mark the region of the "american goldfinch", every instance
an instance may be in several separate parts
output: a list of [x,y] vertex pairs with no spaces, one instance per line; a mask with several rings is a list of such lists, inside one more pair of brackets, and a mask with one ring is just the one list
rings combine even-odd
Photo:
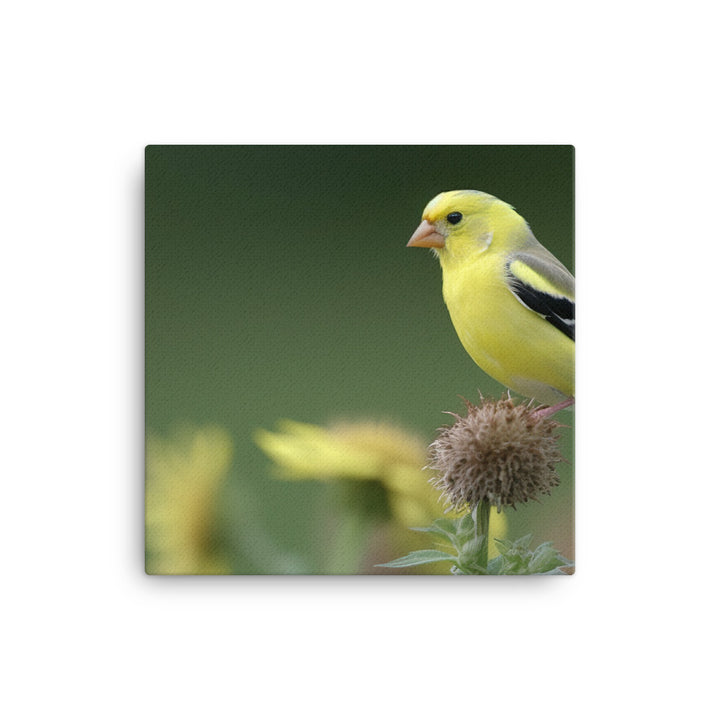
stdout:
[[562,264],[537,241],[525,220],[508,204],[486,193],[472,190],[460,190],[441,193],[431,200],[423,212],[422,221],[407,246],[432,248],[440,260],[443,276],[443,296],[460,341],[473,360],[489,375],[513,391],[551,406],[553,412],[574,403],[574,278]]

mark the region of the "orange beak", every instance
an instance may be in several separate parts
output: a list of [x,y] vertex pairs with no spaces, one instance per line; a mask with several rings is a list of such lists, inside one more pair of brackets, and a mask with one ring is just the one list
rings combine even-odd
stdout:
[[426,220],[423,220],[411,237],[406,247],[441,248],[445,248],[445,239],[441,234],[437,232],[435,226]]

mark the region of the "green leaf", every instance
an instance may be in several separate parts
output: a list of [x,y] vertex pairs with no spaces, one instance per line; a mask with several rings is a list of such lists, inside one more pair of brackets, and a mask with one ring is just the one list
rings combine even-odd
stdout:
[[497,575],[502,574],[503,564],[503,557],[499,555],[489,561],[487,569],[488,574],[493,575]]
[[456,566],[458,568],[458,572],[455,574],[474,575],[485,575],[489,574],[486,568],[475,563],[467,564],[458,563]]
[[437,528],[433,526],[428,526],[426,527],[410,527],[409,529],[413,531],[432,534],[445,537],[445,534]]
[[414,531],[427,533],[448,540],[454,544],[455,544],[456,534],[456,526],[454,521],[448,518],[441,518],[434,521],[432,525],[428,527],[413,527],[409,529]]
[[471,513],[468,513],[461,518],[458,522],[457,531],[458,535],[474,535],[475,529],[476,526]]
[[493,574],[523,575],[532,574],[561,574],[559,568],[571,566],[573,564],[565,558],[553,547],[551,542],[541,543],[533,552],[529,549],[531,534],[514,541],[504,540],[496,540],[496,545],[500,553],[501,567],[494,563],[487,570]]
[[528,572],[535,574],[544,574],[552,571],[567,564],[566,559],[562,557],[557,549],[553,548],[551,542],[544,542],[533,553],[528,565]]
[[478,556],[484,540],[483,534],[470,539],[463,544],[460,553],[460,558],[474,558]]
[[496,539],[496,546],[499,550],[502,561],[502,567],[498,574],[528,574],[528,564],[532,554],[526,547],[529,543],[531,536],[526,536],[515,541],[504,540]]
[[532,538],[532,533],[522,537],[517,540],[513,543],[518,550],[527,551],[529,550],[530,545]]
[[462,567],[464,571],[470,574],[487,574],[487,568],[483,565],[480,557],[480,553],[484,540],[484,536],[480,535],[472,538],[463,544],[458,556],[458,565]]
[[437,529],[450,535],[455,535],[457,531],[457,525],[456,521],[451,518],[446,517],[442,517],[437,519],[433,522],[433,526],[439,528]]
[[558,552],[552,548],[551,543],[547,542],[540,545],[533,553],[528,564],[528,571],[531,573],[542,573],[553,569],[558,566],[557,559]]
[[495,544],[499,552],[503,554],[513,549],[513,542],[509,540],[505,540],[497,538],[495,540]]
[[456,561],[456,557],[448,553],[436,550],[424,550],[414,551],[403,557],[383,564],[375,565],[378,567],[388,567],[395,568],[415,566],[440,561]]
[[549,571],[544,572],[540,573],[535,573],[541,575],[567,575],[568,573],[563,572],[561,568],[564,567],[572,566],[572,563],[569,563],[569,565],[564,565]]

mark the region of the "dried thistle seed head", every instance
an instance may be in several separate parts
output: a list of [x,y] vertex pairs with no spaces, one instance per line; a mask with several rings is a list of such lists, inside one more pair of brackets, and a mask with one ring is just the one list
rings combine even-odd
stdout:
[[433,484],[442,491],[442,498],[450,508],[459,511],[485,500],[499,508],[529,501],[549,492],[560,483],[554,466],[562,459],[558,449],[558,436],[555,431],[559,424],[550,417],[538,416],[528,403],[517,405],[509,398],[497,401],[482,401],[479,406],[466,402],[468,414],[464,417],[451,413],[457,419],[453,425],[442,428],[438,437],[430,446],[430,466],[436,473]]

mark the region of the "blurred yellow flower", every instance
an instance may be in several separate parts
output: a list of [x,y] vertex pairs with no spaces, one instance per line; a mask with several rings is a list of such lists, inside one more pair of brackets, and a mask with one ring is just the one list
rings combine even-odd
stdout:
[[[427,461],[427,445],[422,439],[393,424],[380,422],[346,422],[325,427],[285,420],[278,423],[278,432],[258,430],[255,435],[255,442],[275,463],[281,477],[291,480],[354,481],[379,481],[387,492],[388,501],[393,517],[404,526],[426,526],[444,513],[444,507],[440,500],[440,492],[429,483],[433,473],[424,467]],[[506,523],[504,515],[493,514],[493,533],[502,538]]]
[[438,503],[439,493],[430,486],[424,466],[426,458],[426,449],[422,440],[390,424],[371,422],[341,423],[328,428],[286,420],[278,423],[278,432],[260,430],[255,433],[255,442],[275,463],[281,477],[291,480],[352,481],[379,481],[386,489],[390,508],[394,516],[406,524],[423,524],[443,511]]
[[200,429],[184,430],[171,439],[163,439],[156,436],[148,436],[146,452],[146,544],[148,552],[147,572],[151,574],[225,574],[231,571],[214,545],[212,532],[217,498],[230,466],[232,455],[232,440],[224,430],[213,426]]

